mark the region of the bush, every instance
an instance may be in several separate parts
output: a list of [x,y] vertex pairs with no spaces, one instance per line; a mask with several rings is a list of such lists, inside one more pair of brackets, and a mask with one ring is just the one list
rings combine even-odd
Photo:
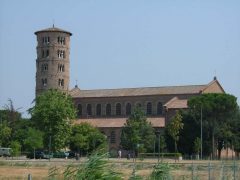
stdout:
[[21,146],[19,142],[17,141],[12,141],[10,144],[10,149],[11,147],[12,151],[11,155],[14,156],[19,156],[21,151]]
[[154,165],[154,168],[151,174],[150,179],[151,180],[168,180],[172,179],[170,173],[171,168],[169,164],[163,163],[159,164],[158,163],[155,167]]

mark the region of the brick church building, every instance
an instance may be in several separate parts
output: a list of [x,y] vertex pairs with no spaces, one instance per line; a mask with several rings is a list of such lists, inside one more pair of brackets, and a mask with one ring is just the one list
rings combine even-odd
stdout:
[[79,89],[76,85],[73,89],[69,89],[69,83],[70,79],[69,75],[70,69],[70,61],[69,57],[70,51],[70,37],[73,33],[54,27],[54,24],[53,27],[35,32],[37,39],[36,80],[36,96],[40,93],[48,89],[58,89],[64,92],[69,93],[72,97],[78,113],[78,119],[75,120],[75,124],[79,124],[83,122],[87,122],[94,126],[99,128],[109,139],[109,145],[110,149],[115,150],[119,149],[121,129],[129,116],[133,110],[135,106],[141,107],[145,113],[148,121],[150,122],[155,129],[162,129],[172,119],[177,109],[188,109],[187,102],[190,97],[197,96],[206,93],[224,93],[224,90],[221,86],[216,77],[209,83],[202,85],[171,86],[155,87],[132,88],[112,89],[85,90]]

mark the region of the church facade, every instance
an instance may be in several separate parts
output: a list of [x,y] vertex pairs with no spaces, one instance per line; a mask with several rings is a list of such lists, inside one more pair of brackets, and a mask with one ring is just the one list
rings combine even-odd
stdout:
[[70,37],[72,33],[55,27],[54,27],[34,32],[37,36],[36,82],[36,96],[40,93],[48,89],[58,89],[71,95],[73,99],[77,112],[78,117],[75,121],[75,124],[79,124],[83,122],[87,122],[96,127],[108,137],[110,150],[116,150],[120,148],[120,143],[121,129],[133,110],[136,106],[141,107],[145,113],[148,120],[156,130],[162,130],[175,114],[176,110],[188,108],[187,103],[189,98],[200,95],[204,93],[224,93],[224,90],[216,78],[216,77],[210,82],[206,84],[200,85],[171,86],[155,87],[132,88],[112,89],[85,90],[79,89],[76,85],[74,89],[69,89],[69,83],[70,61],[69,57],[70,49]]

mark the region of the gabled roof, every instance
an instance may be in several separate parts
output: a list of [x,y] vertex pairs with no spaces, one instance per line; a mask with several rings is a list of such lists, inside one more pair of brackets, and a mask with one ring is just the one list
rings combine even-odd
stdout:
[[[79,119],[75,121],[74,120],[74,124],[80,124],[86,122],[90,124],[95,127],[102,128],[119,128],[123,127],[126,122],[127,118],[89,118],[85,119]],[[165,118],[163,117],[150,117],[146,119],[148,120],[146,121],[151,122],[152,126],[156,128],[159,127],[165,127]]]
[[206,86],[207,85],[192,85],[188,86],[177,86],[157,87],[152,87],[134,88],[130,88],[112,89],[108,89],[88,90],[80,90],[79,88],[75,88],[70,91],[70,95],[73,97],[85,98],[94,97],[114,97],[133,96],[141,96],[156,95],[181,94],[197,94],[201,92]]
[[54,24],[53,27],[41,30],[35,32],[36,36],[38,33],[47,32],[61,32],[69,34],[71,37],[72,33],[71,32],[63,30],[63,29],[58,28],[54,27]]
[[184,109],[188,108],[187,102],[189,101],[186,99],[179,99],[178,97],[174,97],[165,104],[163,105],[167,108],[165,109]]
[[106,89],[86,90],[81,90],[77,87],[76,87],[70,91],[70,95],[75,98],[90,98],[109,97],[118,97],[141,96],[162,95],[169,95],[190,94],[202,94],[206,89],[207,91],[210,86],[215,85],[217,86],[217,91],[213,89],[213,92],[224,92],[224,91],[220,84],[215,77],[214,80],[209,83],[205,85],[193,85],[177,86],[173,86],[153,87],[131,88],[110,89]]
[[225,92],[221,85],[218,81],[216,77],[214,77],[214,80],[209,83],[202,91],[202,93],[207,93],[211,92],[218,93],[225,93]]

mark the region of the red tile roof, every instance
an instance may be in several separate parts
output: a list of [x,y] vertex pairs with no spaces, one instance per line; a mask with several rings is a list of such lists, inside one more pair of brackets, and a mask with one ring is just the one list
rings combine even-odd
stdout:
[[188,108],[187,102],[189,101],[186,99],[180,99],[177,97],[175,97],[173,98],[165,104],[163,105],[168,109],[184,109]]
[[[116,128],[123,127],[126,122],[127,118],[90,118],[86,119],[76,119],[78,120],[74,121],[74,124],[79,124],[85,122],[86,122],[96,127],[103,128],[109,128],[111,127]],[[146,121],[151,122],[151,123],[153,127],[165,127],[165,118],[163,117],[150,117],[146,119],[148,120]]]
[[89,90],[80,90],[79,88],[75,88],[70,91],[70,95],[73,97],[85,98],[94,97],[115,97],[134,96],[141,96],[156,95],[183,94],[197,94],[201,92],[208,85],[191,85],[189,86],[179,86],[159,87],[153,87],[135,88],[131,88],[113,89],[109,89]]

